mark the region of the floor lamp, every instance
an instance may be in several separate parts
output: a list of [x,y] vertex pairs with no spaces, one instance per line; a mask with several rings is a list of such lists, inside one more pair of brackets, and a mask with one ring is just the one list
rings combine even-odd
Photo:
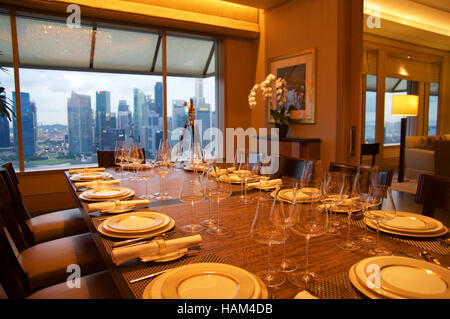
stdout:
[[401,115],[401,132],[400,149],[400,153],[398,175],[398,182],[403,182],[404,180],[405,152],[405,144],[406,134],[407,120],[407,116],[417,116],[418,110],[419,97],[416,95],[394,95],[392,98],[392,115]]

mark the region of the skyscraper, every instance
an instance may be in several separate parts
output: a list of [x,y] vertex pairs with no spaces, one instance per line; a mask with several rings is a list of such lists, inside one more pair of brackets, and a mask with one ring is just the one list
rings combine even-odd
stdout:
[[96,99],[95,132],[95,142],[98,149],[103,149],[102,136],[102,131],[108,128],[107,125],[107,114],[111,112],[110,99],[110,92],[106,91],[96,91]]
[[[134,132],[134,141],[137,143],[143,142],[145,140],[143,135],[142,128],[145,128],[148,114],[145,109],[146,104],[145,101],[145,96],[142,90],[134,88],[133,92],[134,100],[134,110],[133,114]],[[146,121],[143,123],[143,119]]]
[[0,117],[0,148],[5,147],[9,147],[10,145],[10,130],[9,121],[7,117]]
[[[22,130],[23,150],[24,156],[33,156],[36,151],[37,131],[37,119],[36,108],[35,104],[30,102],[30,94],[25,92],[21,92],[20,95],[21,110],[22,124]],[[17,123],[16,119],[15,117],[13,122],[14,134],[14,143],[16,154],[18,153],[18,146]],[[13,90],[13,110],[16,114],[16,96]]]
[[162,82],[156,82],[154,90],[155,102],[155,110],[157,114],[161,117],[163,117],[163,89]]
[[186,107],[183,100],[174,100],[172,101],[173,107],[173,116],[172,114],[173,120],[173,129],[179,128],[183,128],[187,121],[187,118]]
[[78,94],[72,91],[72,94],[67,103],[68,111],[68,129],[69,149],[69,153],[73,156],[84,154],[91,154],[93,151],[93,135],[92,130],[93,118],[91,106],[91,97],[88,95],[84,95]]
[[118,129],[122,129],[124,130],[125,138],[126,141],[133,136],[131,126],[132,128],[132,114],[130,110],[129,111],[129,106],[125,100],[120,100],[119,103],[118,108],[117,123],[117,127]]

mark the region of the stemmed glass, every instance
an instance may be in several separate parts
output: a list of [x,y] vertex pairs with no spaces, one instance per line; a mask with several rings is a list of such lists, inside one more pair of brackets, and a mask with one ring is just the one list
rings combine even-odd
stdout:
[[220,223],[220,202],[227,198],[231,196],[232,192],[232,187],[231,183],[222,181],[214,178],[208,179],[204,188],[205,196],[212,201],[216,201],[217,205],[217,218],[216,223],[207,229],[207,232],[214,235],[219,236],[230,235],[230,230],[226,227],[222,226]]
[[329,215],[328,233],[334,235],[339,234],[338,228],[342,227],[342,223],[336,220],[335,206],[340,196],[340,192],[342,187],[342,182],[343,178],[342,173],[338,172],[327,172],[324,178],[324,182],[322,186],[323,197],[322,201]]
[[241,182],[241,191],[240,202],[247,204],[253,202],[253,200],[247,196],[247,183],[249,179],[253,179],[258,176],[259,172],[259,165],[257,161],[253,161],[248,154],[242,154],[239,161],[235,174],[240,178]]
[[264,244],[268,246],[268,251],[267,270],[257,273],[258,277],[260,277],[267,287],[276,287],[282,285],[286,279],[284,273],[272,270],[271,268],[272,244],[282,244],[287,240],[286,233],[283,228],[275,224],[273,218],[273,214],[275,210],[279,209],[279,205],[284,203],[275,199],[267,199],[266,196],[258,199],[255,215],[251,225],[250,234],[253,241]]
[[179,197],[181,202],[187,203],[191,205],[191,223],[183,226],[181,228],[182,231],[190,233],[197,233],[203,230],[203,226],[194,223],[194,204],[199,201],[203,200],[204,190],[203,185],[199,176],[196,176],[191,179],[188,179],[184,181],[181,187]]
[[117,141],[116,144],[114,156],[115,164],[119,166],[121,169],[121,179],[124,180],[124,172],[123,167],[127,162],[127,153],[126,144],[122,141]]
[[[140,168],[141,173],[140,174],[140,179],[144,181],[145,183],[145,190],[146,188],[145,195],[138,196],[140,197],[138,198],[145,199],[153,199],[156,197],[153,195],[149,195],[148,192],[148,181],[153,175],[153,167],[150,165],[141,165]],[[140,150],[139,152],[143,152],[145,150],[141,149]]]
[[305,237],[306,243],[305,247],[306,253],[305,269],[301,271],[296,271],[289,274],[288,278],[291,283],[299,287],[307,288],[310,283],[314,281],[318,276],[314,273],[309,271],[308,267],[309,261],[309,247],[310,239],[324,234],[327,232],[328,222],[328,217],[326,213],[325,206],[319,201],[315,201],[315,197],[310,197],[311,201],[302,204],[298,211],[297,222],[291,228],[292,231],[297,234]]
[[[379,185],[378,166],[369,166],[363,165],[358,167],[357,173],[355,179],[354,187],[358,195],[359,193],[359,200],[363,209],[363,214],[369,207],[370,203],[368,202],[369,192],[370,187],[373,186]],[[374,244],[375,240],[374,236],[369,235],[367,227],[364,227],[364,234],[359,236],[354,237],[353,240],[361,244]]]
[[[204,220],[200,224],[206,227],[211,227],[215,225],[216,225],[216,221],[212,219],[211,215],[212,207],[212,199],[207,196],[207,193],[206,188],[210,179],[214,179],[218,177],[218,172],[217,174],[218,168],[215,161],[215,155],[213,151],[208,152],[204,150],[204,155],[203,157],[207,165],[207,169],[203,171],[203,177],[205,180],[204,187],[205,185],[205,196],[208,197],[209,201],[209,208],[208,219]],[[215,172],[214,176],[210,173]],[[207,156],[209,152],[210,156]]]
[[298,207],[296,202],[297,188],[297,183],[284,183],[276,187],[274,198],[278,199],[280,193],[287,192],[293,192],[293,198],[292,202],[280,201],[274,208],[272,215],[272,219],[274,224],[282,228],[284,232],[286,239],[283,243],[283,257],[281,262],[273,268],[282,272],[291,272],[297,270],[297,264],[293,261],[286,258],[286,242],[289,236],[288,235],[287,229],[295,225],[297,216],[296,217]]
[[166,193],[163,193],[163,184],[164,178],[172,173],[174,165],[171,159],[171,151],[170,146],[167,141],[163,140],[161,143],[155,159],[155,171],[158,176],[160,176],[160,192],[155,194],[157,200],[166,200],[173,198]]
[[[364,216],[369,219],[375,220],[377,227],[376,243],[374,248],[371,249],[367,252],[371,255],[390,255],[393,253],[391,251],[384,248],[379,247],[379,228],[381,222],[395,218],[396,214],[396,209],[391,190],[389,186],[376,185],[378,186],[371,186],[369,191],[368,204],[368,209],[365,211]],[[382,210],[377,209],[382,205]]]
[[348,215],[347,220],[347,237],[346,241],[341,241],[336,244],[339,248],[352,251],[360,249],[360,245],[354,241],[350,239],[351,217],[353,212],[362,211],[363,205],[359,200],[360,197],[355,188],[355,174],[343,174],[343,179],[342,186],[339,199],[336,208],[338,208],[346,210]]

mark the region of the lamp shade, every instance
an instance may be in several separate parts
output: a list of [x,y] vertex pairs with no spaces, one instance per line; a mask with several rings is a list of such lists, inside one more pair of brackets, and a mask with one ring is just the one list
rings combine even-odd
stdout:
[[415,116],[417,116],[418,111],[419,97],[416,95],[396,95],[392,96],[392,115]]

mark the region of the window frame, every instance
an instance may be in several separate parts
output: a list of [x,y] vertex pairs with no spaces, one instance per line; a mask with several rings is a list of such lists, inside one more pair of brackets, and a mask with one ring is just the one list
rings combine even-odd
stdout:
[[[12,41],[13,63],[1,63],[1,66],[13,68],[16,97],[16,117],[17,127],[19,172],[27,172],[64,171],[68,169],[50,168],[35,170],[25,169],[24,160],[21,108],[20,97],[20,79],[19,74],[20,68],[86,72],[93,73],[106,73],[140,75],[161,76],[163,84],[164,136],[166,139],[168,130],[167,111],[167,77],[174,76],[178,77],[201,78],[215,77],[215,99],[217,122],[217,127],[223,131],[225,125],[224,120],[224,115],[223,87],[219,78],[223,76],[223,57],[223,36],[192,31],[181,30],[168,27],[138,24],[119,20],[107,20],[103,18],[83,17],[82,26],[92,28],[91,39],[91,47],[89,68],[29,65],[20,63],[19,57],[16,16],[25,17],[46,21],[65,22],[66,15],[55,12],[45,12],[40,10],[23,8],[17,9],[11,6],[1,5],[0,12],[10,16]],[[134,71],[106,69],[98,69],[93,67],[93,44],[95,40],[95,32],[97,27],[101,27],[120,30],[154,33],[158,34],[158,41],[153,56],[152,67],[150,71]],[[166,58],[166,42],[167,35],[179,36],[184,38],[201,39],[213,41],[213,43],[201,75],[167,73]],[[162,63],[162,72],[154,71],[159,50],[161,50]],[[212,62],[216,63],[214,73],[207,73]]]

